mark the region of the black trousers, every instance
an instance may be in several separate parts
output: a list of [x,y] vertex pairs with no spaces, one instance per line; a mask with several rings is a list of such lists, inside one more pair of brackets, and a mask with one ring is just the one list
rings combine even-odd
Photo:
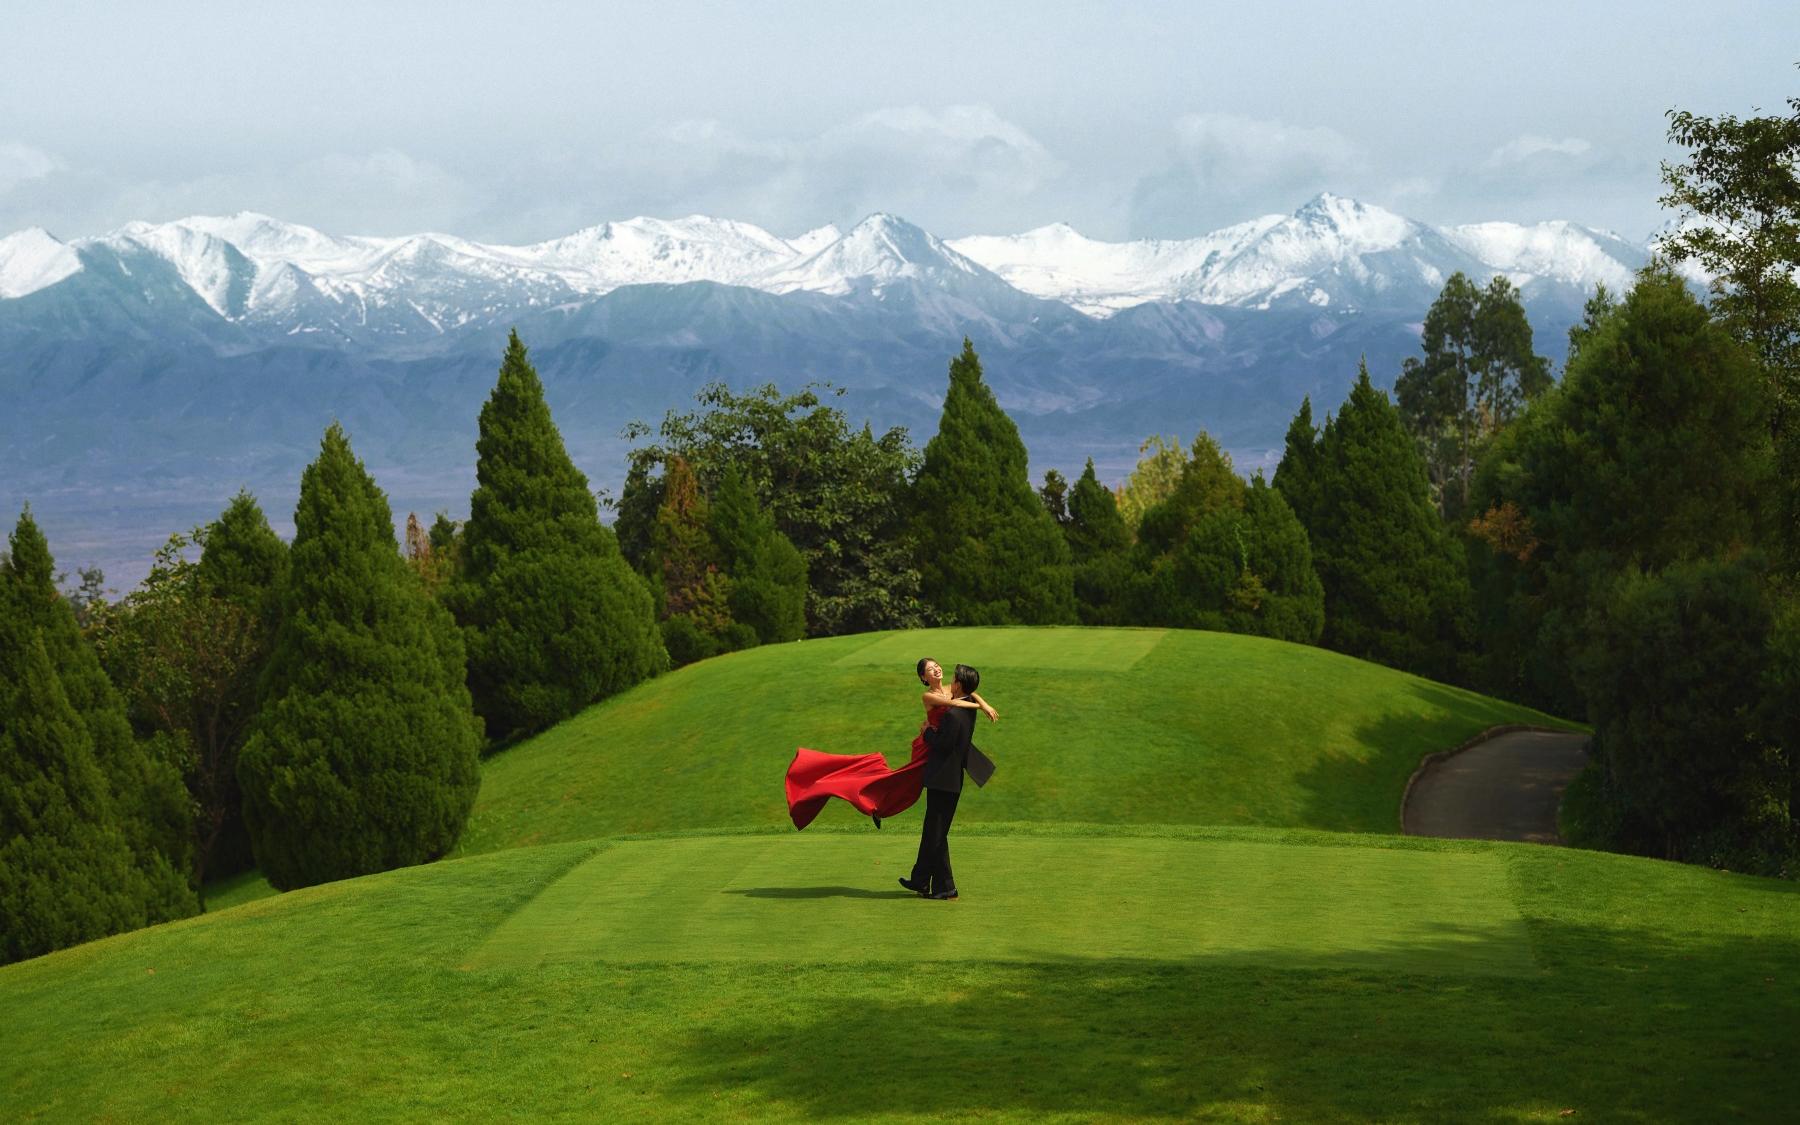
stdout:
[[955,893],[956,889],[950,862],[948,835],[960,796],[960,792],[926,788],[926,809],[922,825],[918,857],[910,879],[929,893]]

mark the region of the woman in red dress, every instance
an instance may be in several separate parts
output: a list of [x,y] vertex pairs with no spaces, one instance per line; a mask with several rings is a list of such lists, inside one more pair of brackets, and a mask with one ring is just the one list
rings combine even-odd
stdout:
[[924,732],[935,728],[948,707],[980,709],[994,722],[998,713],[975,693],[967,700],[956,700],[942,682],[942,667],[929,657],[918,662],[917,675],[927,689],[921,698],[926,717],[911,745],[911,757],[905,765],[890,769],[883,754],[834,755],[799,747],[786,773],[786,793],[792,819],[797,829],[807,827],[831,797],[841,798],[872,818],[877,829],[884,817],[890,817],[912,806],[919,799],[928,749]]

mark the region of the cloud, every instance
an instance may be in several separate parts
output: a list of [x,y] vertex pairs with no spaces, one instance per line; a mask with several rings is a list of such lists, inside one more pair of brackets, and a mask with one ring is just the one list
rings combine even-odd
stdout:
[[1486,168],[1499,168],[1524,163],[1540,156],[1584,157],[1593,149],[1591,143],[1583,138],[1570,137],[1559,140],[1533,134],[1526,134],[1515,138],[1493,150],[1484,162]]
[[629,158],[612,163],[614,181],[650,211],[721,211],[791,233],[828,221],[852,222],[875,210],[892,211],[932,228],[958,234],[986,223],[1012,224],[1022,207],[1049,207],[1044,197],[1064,179],[1068,166],[1026,130],[982,105],[955,105],[939,108],[911,105],[878,109],[804,137],[749,137],[716,120],[683,120],[643,140]]
[[[194,215],[256,210],[339,233],[409,233],[427,229],[458,230],[489,201],[484,194],[460,177],[431,162],[391,148],[367,153],[328,153],[292,162],[223,169],[183,178],[152,178],[124,181],[116,174],[90,167],[68,167],[53,158],[25,161],[12,156],[13,146],[0,146],[0,230],[41,224],[66,235],[97,234],[136,219],[163,221]],[[40,170],[29,180],[14,175],[11,192],[4,190],[10,169]]]
[[62,169],[64,164],[58,157],[32,146],[16,142],[0,143],[0,195],[4,195],[16,187],[30,181],[42,179]]
[[1164,166],[1139,180],[1132,197],[1132,225],[1137,234],[1189,235],[1276,209],[1293,206],[1321,190],[1353,192],[1369,177],[1369,160],[1359,145],[1334,129],[1222,113],[1190,113],[1174,120],[1168,158]]

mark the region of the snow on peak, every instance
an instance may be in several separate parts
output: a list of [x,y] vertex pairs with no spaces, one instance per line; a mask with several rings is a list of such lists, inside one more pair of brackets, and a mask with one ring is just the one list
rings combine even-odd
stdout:
[[850,292],[863,282],[877,289],[896,280],[988,275],[988,270],[919,227],[891,214],[879,212],[867,216],[846,234],[796,262],[776,268],[752,283],[776,294],[803,290],[839,296]]
[[1448,239],[1492,269],[1513,276],[1538,277],[1585,286],[1601,282],[1617,294],[1631,288],[1634,268],[1642,262],[1644,251],[1614,236],[1564,221],[1552,221],[1529,225],[1501,222],[1476,223],[1445,228],[1443,232]]
[[811,254],[840,239],[843,233],[835,224],[828,224],[808,231],[792,239],[787,240],[789,246],[797,253],[803,256]]
[[0,239],[0,298],[17,298],[56,284],[83,268],[76,251],[39,227],[30,227]]

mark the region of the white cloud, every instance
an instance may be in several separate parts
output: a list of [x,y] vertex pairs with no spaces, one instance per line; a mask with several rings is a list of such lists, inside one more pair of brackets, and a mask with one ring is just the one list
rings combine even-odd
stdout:
[[1290,209],[1321,190],[1357,195],[1372,189],[1371,162],[1361,146],[1334,129],[1224,113],[1189,113],[1174,120],[1168,158],[1161,168],[1139,179],[1133,192],[1131,226],[1134,234],[1183,238],[1271,211]]
[[54,155],[32,146],[16,142],[0,143],[0,194],[5,194],[21,184],[44,178],[64,168],[62,161]]
[[1499,168],[1525,162],[1539,156],[1584,157],[1592,150],[1591,142],[1581,138],[1569,137],[1558,140],[1535,134],[1526,134],[1515,138],[1493,150],[1484,162],[1484,168]]
[[1198,187],[1205,191],[1263,194],[1361,173],[1366,161],[1356,145],[1331,128],[1298,126],[1275,120],[1256,119],[1225,113],[1199,113],[1182,116],[1174,124],[1176,158],[1189,169]]
[[1046,206],[1043,196],[1065,176],[1068,167],[1029,132],[983,105],[956,105],[940,108],[912,105],[878,109],[809,136],[770,138],[748,137],[715,120],[686,120],[664,129],[612,167],[613,176],[627,178],[633,196],[642,201],[666,200],[663,211],[720,210],[792,233],[826,221],[852,222],[877,209],[894,212],[924,225],[958,228],[1016,221],[1021,206]]

